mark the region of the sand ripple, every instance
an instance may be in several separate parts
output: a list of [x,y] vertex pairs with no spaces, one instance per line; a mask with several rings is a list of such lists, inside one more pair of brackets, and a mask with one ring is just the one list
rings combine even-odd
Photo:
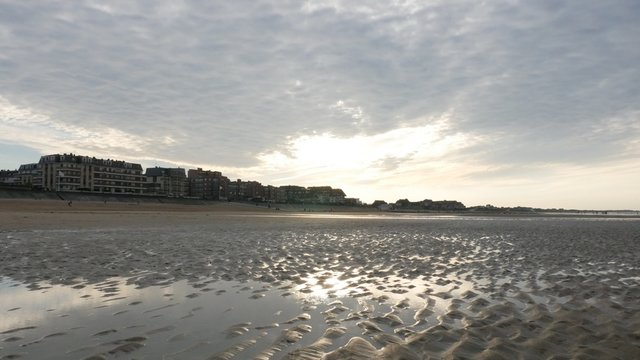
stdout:
[[[50,291],[52,285],[63,284],[79,292],[96,290],[82,299],[100,298],[96,311],[122,304],[113,315],[141,314],[159,326],[147,326],[136,338],[112,339],[125,331],[122,326],[108,325],[89,334],[100,343],[95,345],[95,359],[142,354],[152,350],[148,343],[163,336],[164,341],[184,346],[167,359],[195,353],[209,359],[256,358],[261,359],[446,359],[450,358],[505,359],[567,358],[572,359],[635,359],[640,353],[640,221],[563,219],[453,219],[419,220],[278,218],[267,220],[248,217],[219,219],[197,226],[136,229],[66,230],[0,232],[0,275],[28,284],[33,293]],[[66,337],[72,330],[62,329],[41,333],[39,327],[25,324],[0,328],[0,350],[11,349],[7,356],[16,356]],[[255,322],[229,304],[226,312],[207,313],[207,301],[237,296],[252,302],[256,309],[276,301],[298,302],[301,308]],[[237,319],[218,332],[227,345],[212,350],[208,342],[179,324],[201,316]],[[190,292],[164,294],[162,304],[149,307],[144,299],[130,299],[123,292],[123,286],[166,287],[183,280],[190,282]],[[260,283],[229,289],[216,286],[220,281]],[[12,304],[0,310],[10,316],[25,311],[20,304]],[[183,309],[184,304],[191,302],[202,306]],[[113,278],[127,278],[127,285]],[[161,320],[172,315],[174,323]]]

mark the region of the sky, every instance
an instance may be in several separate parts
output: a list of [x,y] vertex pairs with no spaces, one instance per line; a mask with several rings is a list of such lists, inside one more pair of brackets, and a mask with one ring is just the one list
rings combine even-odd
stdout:
[[640,4],[637,0],[515,1],[406,0],[382,1],[329,0],[307,1],[132,1],[46,1],[0,0],[0,169],[14,169],[45,154],[70,153],[142,163],[143,167],[164,166],[218,170],[232,179],[255,180],[271,185],[334,186],[363,201],[408,199],[457,200],[468,206],[481,205],[593,209],[640,209]]

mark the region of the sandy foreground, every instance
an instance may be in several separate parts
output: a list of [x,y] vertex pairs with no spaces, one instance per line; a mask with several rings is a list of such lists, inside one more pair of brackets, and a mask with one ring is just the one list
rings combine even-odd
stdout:
[[0,358],[103,359],[122,358],[159,359],[638,359],[640,351],[640,219],[592,219],[381,216],[374,214],[303,214],[235,204],[191,205],[77,202],[42,200],[1,200],[0,205],[0,315]]

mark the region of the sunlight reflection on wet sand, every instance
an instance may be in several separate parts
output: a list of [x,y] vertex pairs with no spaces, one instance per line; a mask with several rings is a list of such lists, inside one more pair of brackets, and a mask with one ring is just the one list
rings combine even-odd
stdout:
[[[0,284],[0,349],[4,355],[28,358],[111,358],[130,354],[138,357],[176,359],[189,358],[266,358],[336,359],[350,356],[411,359],[453,357],[510,358],[516,353],[598,358],[609,353],[621,358],[636,353],[640,345],[633,331],[640,322],[638,268],[632,260],[633,236],[638,233],[638,222],[547,221],[436,219],[432,220],[349,218],[271,218],[263,222],[247,223],[244,216],[236,224],[221,217],[199,227],[21,232],[4,233],[0,239],[5,257]],[[606,239],[607,252],[597,248]]]

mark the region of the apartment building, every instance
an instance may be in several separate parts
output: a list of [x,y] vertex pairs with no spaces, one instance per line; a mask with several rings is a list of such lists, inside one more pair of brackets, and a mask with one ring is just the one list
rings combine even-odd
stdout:
[[263,195],[264,201],[271,202],[277,202],[278,200],[278,187],[276,187],[271,185],[267,185],[263,187]]
[[108,159],[99,159],[92,157],[69,154],[55,154],[42,156],[38,164],[40,169],[38,175],[34,177],[34,183],[40,184],[45,190],[56,191],[82,191],[106,193],[142,194],[145,181],[140,164],[131,163],[123,161]]
[[19,172],[15,170],[0,170],[0,184],[15,185],[19,185],[20,183]]
[[346,196],[342,189],[335,189],[330,186],[317,186],[315,187],[307,187],[307,193],[308,201],[310,202],[324,204],[344,204]]
[[240,179],[235,180],[237,181],[229,183],[229,199],[237,201],[264,201],[264,186],[260,182],[254,181],[243,181]]
[[22,185],[29,185],[35,188],[42,188],[42,179],[40,166],[38,163],[22,164],[18,170],[18,174],[19,180]]
[[150,195],[154,195],[174,197],[183,197],[188,195],[188,184],[185,169],[181,168],[173,168],[155,167],[153,168],[147,168],[145,172],[146,181],[144,185],[144,193]]
[[307,189],[305,187],[293,185],[288,185],[284,186],[279,186],[278,191],[277,201],[283,203],[302,203],[307,199],[308,193]]
[[230,182],[228,178],[222,175],[222,173],[218,171],[204,170],[201,168],[188,170],[188,192],[189,196],[203,199],[216,200],[227,200],[229,195]]

